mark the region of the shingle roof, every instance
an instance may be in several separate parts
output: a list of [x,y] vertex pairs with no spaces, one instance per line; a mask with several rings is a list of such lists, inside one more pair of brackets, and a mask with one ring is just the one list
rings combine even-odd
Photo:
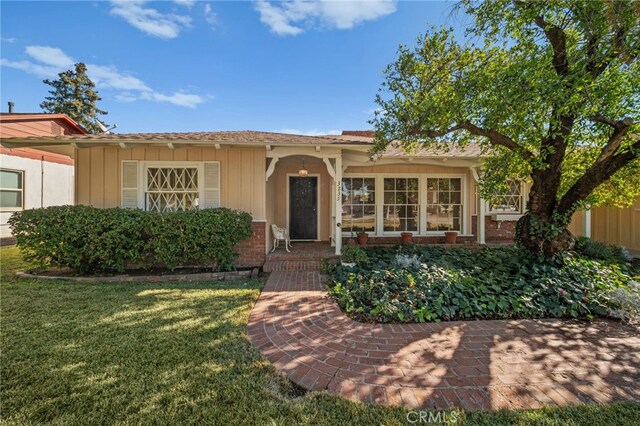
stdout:
[[[173,142],[180,143],[218,144],[246,146],[265,145],[336,145],[365,147],[373,145],[373,137],[361,135],[369,132],[355,131],[340,135],[310,136],[256,131],[218,131],[214,132],[157,133],[139,133],[123,134],[119,133],[103,134],[69,135],[54,137],[28,137],[29,142],[83,143],[85,147],[92,142],[99,143],[135,143],[146,142],[169,143]],[[404,151],[397,142],[391,144],[381,156],[386,157],[453,157],[470,158],[482,156],[480,145],[476,144],[470,144],[463,148],[452,146],[449,150],[435,149],[419,149],[409,152]],[[8,143],[13,138],[1,138]]]
[[134,133],[128,134],[124,133],[73,135],[50,138],[39,138],[54,141],[84,142],[119,141],[135,141],[196,142],[229,143],[241,145],[260,144],[335,144],[368,145],[372,143],[372,138],[340,138],[336,136],[312,136],[253,131],[219,131],[215,132],[156,133]]

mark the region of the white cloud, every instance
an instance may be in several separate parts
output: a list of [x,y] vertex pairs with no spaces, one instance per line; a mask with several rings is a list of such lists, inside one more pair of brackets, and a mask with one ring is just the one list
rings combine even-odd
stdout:
[[[129,73],[120,71],[116,67],[86,63],[88,75],[99,89],[113,90],[117,92],[114,96],[116,100],[124,102],[132,102],[138,100],[169,103],[179,106],[193,108],[205,102],[205,98],[199,95],[186,93],[181,91],[170,94],[164,94],[153,89],[140,79]],[[63,52],[61,49],[47,46],[28,46],[25,51],[33,60],[13,61],[4,58],[0,59],[0,65],[24,71],[42,78],[56,78],[59,73],[73,67],[75,60]]]
[[25,51],[30,56],[37,61],[52,67],[63,68],[68,68],[74,64],[74,60],[63,52],[61,49],[48,46],[28,46]]
[[0,41],[3,42],[10,43],[14,43],[16,40],[16,38],[10,37],[0,37]]
[[174,3],[189,8],[190,8],[197,2],[194,0],[174,0]]
[[269,27],[271,31],[279,35],[297,35],[314,26],[320,25],[340,29],[349,29],[365,21],[374,20],[395,12],[397,4],[395,0],[352,0],[346,1],[324,0],[309,1],[299,0],[291,0],[275,4],[265,0],[260,0],[254,5],[260,16],[260,20]]
[[206,22],[211,25],[216,25],[218,21],[217,15],[212,9],[211,5],[207,3],[204,7],[204,14]]
[[303,130],[292,128],[285,128],[277,130],[276,129],[276,133],[292,134],[297,135],[316,136],[333,135],[337,135],[341,134],[341,130],[329,130],[325,131],[316,129],[307,130]]
[[[127,22],[136,28],[150,35],[162,38],[169,39],[177,37],[182,30],[190,26],[191,20],[190,16],[166,13],[162,13],[155,9],[144,6],[146,0],[112,0],[112,5],[111,14],[122,18]],[[179,2],[185,5],[193,2]]]

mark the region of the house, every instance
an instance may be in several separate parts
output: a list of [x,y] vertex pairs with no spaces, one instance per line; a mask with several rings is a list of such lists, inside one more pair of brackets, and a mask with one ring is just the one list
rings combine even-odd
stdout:
[[[25,147],[7,148],[3,146],[0,150],[0,239],[11,238],[11,232],[6,222],[13,212],[24,209],[74,203],[74,176],[73,149],[63,147],[41,150]],[[0,113],[0,138],[56,137],[66,135],[80,135],[87,134],[85,130],[65,114],[44,114]]]
[[0,143],[7,148],[35,148],[48,151],[70,150],[75,162],[75,203],[100,207],[120,207],[165,211],[224,206],[252,213],[254,236],[242,246],[239,265],[261,265],[271,245],[271,224],[288,228],[292,241],[330,241],[338,254],[344,240],[361,231],[368,232],[372,243],[399,242],[401,232],[412,232],[414,241],[422,243],[444,243],[444,231],[459,231],[458,241],[462,243],[511,242],[516,221],[524,211],[527,189],[525,185],[513,184],[511,192],[493,206],[477,197],[476,184],[482,154],[479,146],[472,145],[443,152],[420,150],[409,154],[397,147],[391,147],[373,161],[368,154],[373,142],[373,133],[366,131],[346,131],[336,136],[308,136],[248,131],[193,133],[155,133],[45,136],[22,135],[9,137],[3,135]]

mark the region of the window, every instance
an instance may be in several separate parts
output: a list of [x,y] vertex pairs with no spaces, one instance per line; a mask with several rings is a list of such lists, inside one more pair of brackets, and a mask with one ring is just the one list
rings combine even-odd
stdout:
[[462,215],[462,178],[427,178],[427,231],[461,231]]
[[183,211],[198,208],[199,202],[198,171],[198,167],[183,167],[179,168],[173,167],[148,167],[146,170],[146,176],[147,180],[145,196],[146,210],[161,212],[166,212]]
[[384,232],[418,231],[419,213],[419,178],[384,178],[384,202],[383,206],[384,222]]
[[23,210],[24,196],[24,172],[20,171],[4,169],[0,169],[0,209],[7,211]]
[[342,228],[344,232],[375,232],[376,219],[375,178],[344,178],[342,182]]
[[512,181],[507,182],[508,188],[505,193],[497,195],[492,202],[489,203],[489,213],[501,213],[518,214],[522,213],[523,201],[523,186],[520,182]]
[[220,163],[216,161],[206,161],[202,162],[188,161],[179,162],[169,161],[153,161],[123,160],[121,164],[121,207],[126,208],[141,208],[149,211],[164,212],[184,211],[199,208],[217,208],[221,206]]

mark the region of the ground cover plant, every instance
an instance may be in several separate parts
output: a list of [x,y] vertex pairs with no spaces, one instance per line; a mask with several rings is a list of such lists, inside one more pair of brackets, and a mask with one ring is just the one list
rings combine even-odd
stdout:
[[[598,260],[577,252],[568,252],[553,261],[543,260],[518,247],[488,247],[478,250],[459,248],[448,249],[439,247],[400,246],[395,248],[366,248],[366,258],[352,267],[336,264],[329,268],[331,278],[326,287],[345,312],[359,320],[369,322],[415,322],[457,320],[564,317],[591,319],[597,316],[607,316],[633,321],[637,320],[640,303],[639,268],[618,255],[620,251],[611,251],[615,254],[607,257],[598,252]],[[582,242],[584,251],[589,244]]]
[[[127,424],[338,425],[407,425],[407,410],[352,402],[334,395],[313,392],[305,393],[283,378],[251,344],[245,331],[248,315],[260,292],[263,281],[170,283],[74,283],[15,278],[14,273],[32,266],[23,262],[16,247],[2,247],[0,251],[0,313],[2,324],[0,361],[1,399],[0,423],[8,425]],[[534,410],[456,411],[457,425],[588,425],[601,424],[634,425],[640,423],[640,404],[617,403],[609,405],[585,405]]]

